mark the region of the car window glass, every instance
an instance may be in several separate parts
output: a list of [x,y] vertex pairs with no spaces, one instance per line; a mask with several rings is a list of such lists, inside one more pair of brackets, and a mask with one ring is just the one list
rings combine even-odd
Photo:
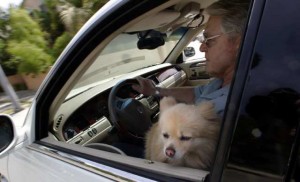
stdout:
[[[297,12],[300,5],[299,1],[292,2],[299,5],[284,11],[277,11],[286,4],[282,1],[276,1],[266,4],[265,10],[257,40],[255,47],[252,65],[241,104],[238,120],[230,153],[229,162],[229,166],[247,171],[251,171],[251,173],[262,172],[278,176],[283,179],[288,171],[288,166],[291,165],[291,153],[296,140],[296,133],[299,120],[300,81],[300,54],[299,50],[300,44],[300,25],[298,21],[300,17]],[[286,17],[294,17],[286,21],[282,14]],[[274,21],[275,16],[278,23],[268,23]]]

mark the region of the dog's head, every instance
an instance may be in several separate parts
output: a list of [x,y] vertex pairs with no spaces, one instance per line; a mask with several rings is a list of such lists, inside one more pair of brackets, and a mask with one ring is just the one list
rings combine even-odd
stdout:
[[170,163],[177,163],[188,152],[195,150],[195,146],[196,146],[205,139],[212,139],[216,136],[215,132],[217,132],[219,128],[215,127],[218,125],[210,124],[211,121],[213,123],[218,122],[219,117],[215,113],[214,109],[214,105],[210,102],[205,102],[197,106],[195,105],[189,105],[181,103],[177,103],[175,99],[171,97],[166,97],[161,100],[160,105],[160,111],[159,126],[160,130],[161,138],[164,144],[163,150]]

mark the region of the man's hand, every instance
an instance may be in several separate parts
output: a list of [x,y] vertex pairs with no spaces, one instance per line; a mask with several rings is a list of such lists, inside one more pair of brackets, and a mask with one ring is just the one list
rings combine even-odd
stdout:
[[147,96],[154,95],[156,90],[155,84],[152,80],[141,77],[138,77],[136,78],[139,84],[140,85],[135,84],[137,85],[132,85],[132,88],[140,93],[141,93]]

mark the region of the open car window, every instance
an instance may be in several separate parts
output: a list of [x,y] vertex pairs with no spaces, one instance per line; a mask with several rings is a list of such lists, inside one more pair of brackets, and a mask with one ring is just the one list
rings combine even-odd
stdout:
[[[186,43],[192,40],[203,27],[199,27],[199,31],[193,31],[197,23],[188,28],[187,23],[181,22],[183,26],[174,25],[174,29],[165,29],[161,27],[161,31],[149,29],[136,30],[136,25],[113,33],[114,37],[105,37],[103,42],[98,42],[90,52],[82,58],[83,63],[73,70],[69,83],[64,86],[67,91],[61,94],[60,102],[50,115],[53,119],[50,123],[50,137],[42,139],[43,141],[59,147],[58,151],[62,148],[72,150],[71,154],[59,153],[68,157],[67,161],[94,163],[94,160],[99,161],[106,165],[117,166],[123,169],[123,165],[129,166],[130,170],[158,175],[152,179],[162,180],[166,178],[173,179],[188,179],[194,181],[203,181],[208,172],[208,170],[177,166],[171,170],[170,164],[145,159],[145,136],[151,125],[157,122],[159,114],[159,98],[153,95],[147,96],[139,93],[132,89],[132,85],[138,83],[133,78],[140,77],[151,79],[155,85],[167,88],[185,86],[187,79],[187,74],[185,70],[175,64],[177,58],[184,49]],[[166,9],[167,14],[173,16],[173,12]],[[170,56],[175,58],[172,60],[167,60]],[[172,17],[171,22],[177,19]],[[175,12],[176,18],[179,14]],[[77,156],[81,152],[81,157]],[[170,9],[176,7],[170,6]],[[193,32],[188,34],[189,30]]]
[[164,44],[155,49],[145,49],[138,48],[139,37],[138,33],[123,33],[115,37],[101,52],[96,58],[92,64],[78,81],[66,99],[71,97],[92,87],[102,83],[108,82],[116,77],[119,77],[124,74],[144,68],[159,64],[165,61],[165,60],[177,43],[184,35],[188,28],[181,28],[169,34],[161,35],[164,40]]

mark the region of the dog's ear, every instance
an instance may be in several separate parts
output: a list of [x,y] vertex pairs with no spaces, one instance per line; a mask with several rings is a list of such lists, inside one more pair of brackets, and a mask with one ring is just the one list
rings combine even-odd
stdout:
[[163,111],[168,108],[175,105],[176,103],[177,105],[177,100],[176,102],[175,98],[171,97],[165,97],[161,99],[160,104],[160,111]]
[[216,121],[220,120],[220,118],[217,114],[214,108],[214,104],[211,102],[202,102],[198,105],[199,111],[199,112],[203,118],[208,119],[206,120]]

